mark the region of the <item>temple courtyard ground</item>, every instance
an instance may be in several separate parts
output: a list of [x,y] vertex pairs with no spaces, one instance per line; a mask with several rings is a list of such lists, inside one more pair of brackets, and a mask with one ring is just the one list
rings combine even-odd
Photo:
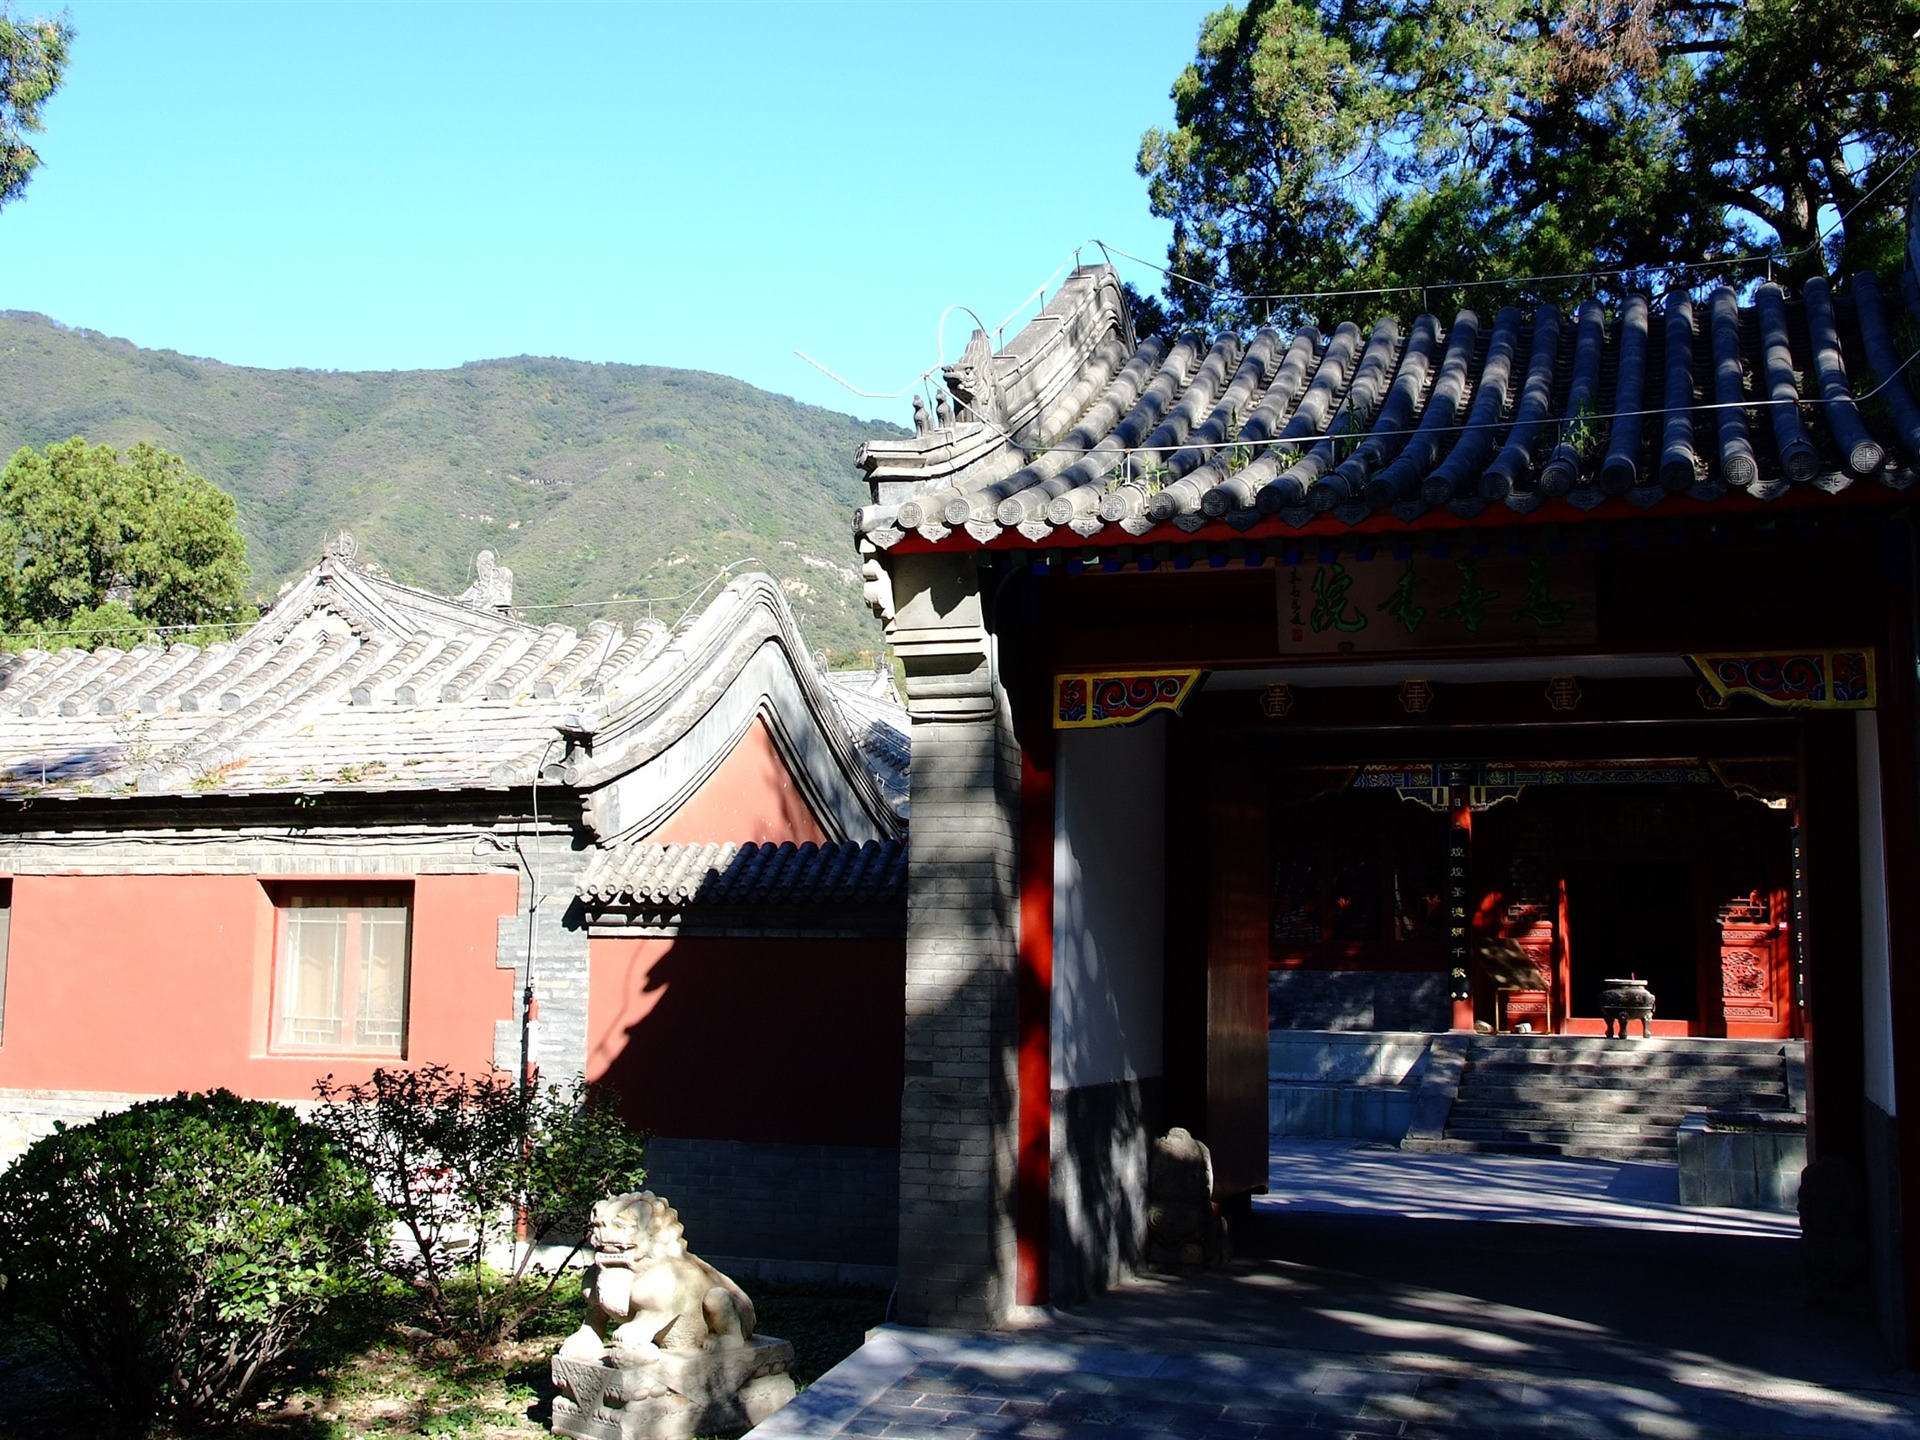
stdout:
[[849,1435],[944,1440],[984,1435],[1042,1440],[1323,1440],[1327,1437],[1661,1437],[1665,1440],[1730,1440],[1734,1437],[1920,1437],[1920,1380],[1890,1359],[1866,1314],[1822,1299],[1822,1277],[1806,1275],[1795,1216],[1679,1208],[1672,1167],[1524,1157],[1418,1155],[1348,1142],[1283,1142],[1273,1155],[1272,1188],[1237,1236],[1241,1255],[1222,1273],[1139,1279],[1084,1307],[1035,1314],[1025,1328],[984,1335],[879,1326],[862,1347],[752,1435],[758,1440]]

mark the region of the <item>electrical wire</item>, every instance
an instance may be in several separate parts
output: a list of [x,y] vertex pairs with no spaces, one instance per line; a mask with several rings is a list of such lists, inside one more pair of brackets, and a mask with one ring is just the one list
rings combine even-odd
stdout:
[[[632,605],[662,606],[693,596],[698,597],[708,592],[719,578],[743,565],[766,562],[759,557],[747,557],[722,567],[702,585],[667,595],[644,597],[625,597],[567,602],[547,602],[513,606],[515,613],[597,608]],[[225,622],[211,622],[207,624],[168,624],[77,627],[68,629],[36,629],[29,635],[14,637],[30,639],[76,636],[129,635],[149,636],[186,633],[210,629],[234,628]],[[270,608],[260,619],[268,619],[272,612]],[[221,637],[223,641],[237,637]]]

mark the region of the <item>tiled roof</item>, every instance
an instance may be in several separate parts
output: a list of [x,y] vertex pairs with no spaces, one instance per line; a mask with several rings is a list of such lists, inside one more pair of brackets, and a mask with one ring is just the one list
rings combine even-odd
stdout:
[[[543,763],[553,781],[591,792],[673,751],[672,775],[606,839],[649,826],[717,764],[755,714],[766,714],[790,740],[834,820],[854,836],[897,834],[904,800],[904,761],[864,733],[887,723],[886,715],[848,716],[811,660],[776,584],[760,575],[740,577],[675,631],[646,619],[626,627],[598,620],[582,629],[525,623],[483,585],[455,600],[394,582],[340,554],[330,554],[241,639],[200,649],[181,645],[0,655],[0,799],[499,789],[529,784]],[[562,740],[562,730],[594,738],[584,754]]]
[[880,842],[672,845],[634,843],[597,853],[578,886],[579,897],[590,904],[680,910],[692,906],[741,907],[807,904],[868,905],[901,901],[905,895],[906,843],[898,839]]
[[828,672],[831,692],[862,755],[873,768],[873,773],[896,813],[905,818],[909,813],[910,746],[907,710],[884,660],[871,672]]
[[[869,442],[859,455],[876,503],[859,510],[855,530],[868,545],[1048,546],[1195,540],[1366,524],[1401,528],[1528,515],[1569,518],[1736,508],[1793,494],[1825,499],[1856,485],[1891,491],[1911,486],[1920,457],[1920,408],[1893,348],[1890,307],[1872,275],[1854,276],[1839,299],[1825,280],[1810,280],[1792,297],[1775,284],[1759,285],[1748,308],[1726,287],[1697,302],[1677,293],[1657,307],[1636,295],[1613,313],[1590,301],[1568,315],[1553,307],[1342,321],[1326,332],[1156,336],[1136,344],[1115,273],[1103,265],[1078,269],[1036,318],[995,355],[981,333],[946,377],[953,421],[903,440]],[[1874,407],[1859,402],[1876,377],[1894,377]]]

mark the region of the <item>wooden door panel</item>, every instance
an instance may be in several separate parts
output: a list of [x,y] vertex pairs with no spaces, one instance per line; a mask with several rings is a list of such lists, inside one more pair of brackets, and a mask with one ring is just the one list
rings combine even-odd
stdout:
[[1269,836],[1265,809],[1260,803],[1216,791],[1209,805],[1211,869],[1207,946],[1207,1139],[1214,1167],[1216,1196],[1265,1192],[1268,1175],[1268,968],[1270,892]]

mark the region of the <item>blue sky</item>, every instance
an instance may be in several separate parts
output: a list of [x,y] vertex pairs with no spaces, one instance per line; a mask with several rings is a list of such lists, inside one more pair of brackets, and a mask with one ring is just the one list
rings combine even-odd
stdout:
[[[866,390],[894,392],[936,360],[941,311],[964,304],[995,325],[1091,238],[1160,261],[1169,232],[1150,215],[1133,163],[1142,130],[1171,121],[1170,89],[1212,4],[1173,0],[1096,3],[797,4],[175,4],[69,0],[78,38],[65,86],[47,108],[41,171],[0,217],[0,308],[35,311],[147,345],[249,365],[354,369],[435,367],[518,353],[711,369],[833,409],[906,422],[909,400],[861,400],[792,355],[800,348]],[[957,356],[973,323],[958,309],[945,322],[944,359]],[[1157,289],[1154,273],[1123,263],[1134,283]],[[48,0],[13,0],[28,15],[54,8]]]

